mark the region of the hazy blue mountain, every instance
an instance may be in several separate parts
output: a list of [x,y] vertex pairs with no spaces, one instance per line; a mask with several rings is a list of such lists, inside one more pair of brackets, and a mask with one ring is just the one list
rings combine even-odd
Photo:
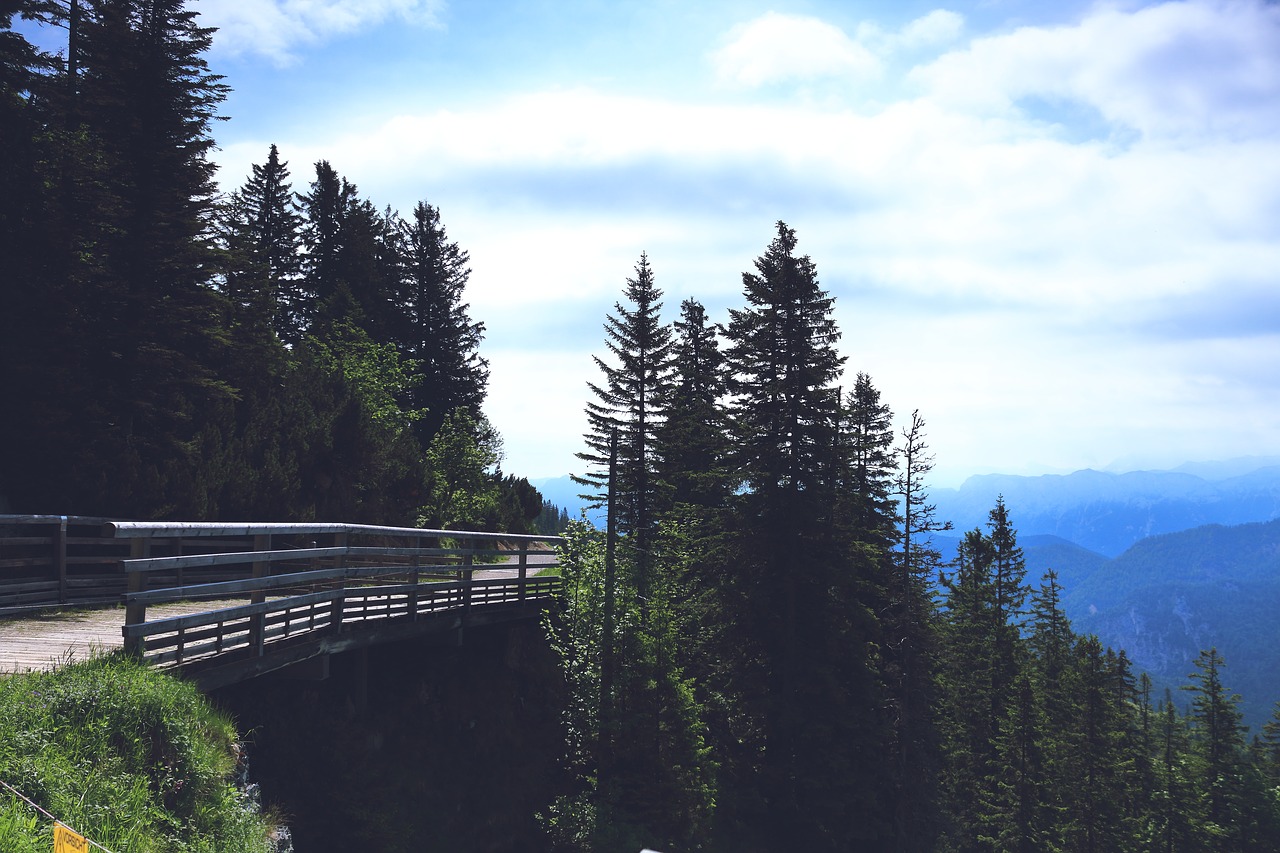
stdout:
[[1041,559],[1064,559],[1070,570],[1062,570],[1065,611],[1078,632],[1097,634],[1104,644],[1126,651],[1137,670],[1146,670],[1161,688],[1184,685],[1200,650],[1216,646],[1227,662],[1223,683],[1243,696],[1246,721],[1256,728],[1269,717],[1274,703],[1280,699],[1280,539],[1280,520],[1234,526],[1211,525],[1143,539],[1117,558],[1089,567],[1089,559],[1065,549],[1057,558],[1026,543],[1029,580],[1042,574]]
[[[1178,688],[1191,682],[1187,677],[1200,650],[1216,647],[1225,659],[1224,684],[1242,696],[1246,722],[1256,729],[1269,718],[1280,691],[1280,520],[1234,526],[1210,525],[1143,539],[1114,559],[1049,534],[1018,535],[1026,557],[1028,583],[1037,587],[1047,569],[1054,568],[1064,591],[1063,607],[1077,632],[1097,634],[1105,645],[1126,651],[1137,672],[1145,671],[1153,677],[1158,700],[1167,686],[1180,703],[1185,696]],[[945,559],[954,558],[958,536],[934,538]]]
[[602,529],[605,523],[603,511],[588,509],[586,503],[579,498],[579,493],[583,491],[583,487],[574,482],[569,474],[558,477],[530,479],[530,483],[538,489],[544,498],[557,506],[567,509],[570,518],[575,519],[579,518],[583,510],[587,510],[588,519]]
[[1043,534],[1056,536],[1112,558],[1145,537],[1212,524],[1238,524],[1280,519],[1280,467],[1269,457],[1216,463],[1190,463],[1175,471],[1141,471],[1118,474],[1085,469],[1068,475],[1021,476],[996,474],[971,477],[958,489],[934,489],[931,495],[941,519],[950,519],[959,532],[983,525],[999,494],[1005,497],[1011,519],[1021,537]]

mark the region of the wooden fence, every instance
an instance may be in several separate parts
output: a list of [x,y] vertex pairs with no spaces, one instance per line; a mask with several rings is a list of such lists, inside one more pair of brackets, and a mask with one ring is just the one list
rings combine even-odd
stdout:
[[[337,524],[130,522],[50,516],[0,516],[0,600],[13,608],[108,601],[125,604],[122,630],[126,647],[156,663],[184,664],[233,652],[260,657],[266,645],[317,632],[334,634],[361,624],[408,623],[454,610],[465,619],[472,607],[524,607],[527,602],[549,598],[559,589],[559,577],[537,577],[536,572],[555,567],[553,537]],[[184,615],[147,620],[148,606],[199,601]]]
[[129,542],[116,540],[104,529],[107,519],[90,517],[47,515],[0,515],[0,615],[13,614],[58,605],[91,605],[116,602],[124,591],[125,579],[119,568],[119,560],[129,555]]

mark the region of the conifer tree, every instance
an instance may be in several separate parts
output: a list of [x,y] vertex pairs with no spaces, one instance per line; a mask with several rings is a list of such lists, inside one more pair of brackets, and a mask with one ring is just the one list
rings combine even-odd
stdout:
[[995,664],[993,688],[993,719],[1001,717],[1000,703],[1007,693],[1021,665],[1019,636],[1023,617],[1023,607],[1028,591],[1025,581],[1025,558],[1001,495],[989,514],[990,572],[992,587],[992,616],[995,633]]
[[[732,456],[744,486],[734,505],[733,571],[723,592],[724,618],[732,621],[740,647],[760,656],[759,666],[740,666],[734,674],[737,697],[757,720],[764,742],[756,786],[769,806],[753,820],[774,848],[839,849],[880,843],[891,833],[877,779],[882,772],[880,697],[868,645],[876,630],[875,614],[863,598],[879,569],[835,523],[837,485],[843,477],[839,447],[840,394],[836,384],[844,360],[835,349],[840,334],[831,315],[834,300],[819,286],[814,263],[806,256],[797,256],[795,232],[779,221],[774,240],[742,280],[747,307],[731,311],[727,328]],[[746,697],[756,689],[762,692],[756,701]]]
[[[882,668],[890,703],[894,781],[894,818],[897,851],[933,851],[939,827],[938,780],[940,768],[940,737],[936,723],[938,648],[933,592],[942,559],[929,536],[951,528],[950,522],[937,522],[933,505],[929,503],[925,482],[934,462],[925,442],[924,419],[914,410],[895,454],[898,466],[875,500],[882,506],[896,496],[890,506],[899,510],[895,546],[891,554],[883,619],[885,637]],[[872,447],[882,455],[891,434],[872,439]],[[883,406],[881,429],[888,429],[888,406]],[[870,395],[856,385],[854,397],[866,400]],[[875,412],[877,407],[861,402],[861,408]],[[860,385],[870,385],[860,374]],[[872,461],[876,455],[861,453]],[[870,438],[877,433],[866,430]]]
[[302,233],[304,256],[305,291],[302,302],[303,325],[309,333],[319,328],[323,321],[348,316],[352,296],[342,293],[346,286],[341,277],[340,257],[342,229],[352,189],[325,159],[315,163],[316,178],[310,185],[310,192],[299,196],[299,203],[306,217]]
[[673,325],[674,336],[671,347],[671,376],[667,396],[663,403],[665,419],[658,432],[657,473],[666,491],[659,497],[664,505],[690,505],[710,508],[723,506],[729,494],[729,474],[724,465],[728,445],[720,402],[725,392],[724,358],[719,348],[714,328],[708,321],[704,306],[695,300],[686,298],[681,305],[681,316]]
[[893,415],[889,406],[881,401],[881,396],[866,373],[859,372],[845,401],[841,416],[842,443],[848,458],[843,467],[846,481],[839,485],[839,497],[848,504],[847,522],[860,540],[888,554],[897,537],[897,502],[893,496],[897,468],[894,449]]
[[1012,698],[996,739],[997,769],[995,775],[992,802],[984,805],[986,825],[980,839],[993,849],[1010,853],[1037,853],[1053,847],[1055,827],[1048,796],[1049,783],[1044,752],[1046,724],[1030,677],[1024,672],[1017,677]]
[[991,543],[979,528],[966,533],[958,547],[952,573],[940,578],[947,597],[939,622],[943,651],[939,677],[942,702],[940,725],[944,739],[946,763],[941,782],[947,806],[947,819],[942,846],[944,850],[969,851],[985,849],[979,841],[987,831],[981,822],[985,803],[997,799],[989,780],[994,778],[997,760],[995,744],[1000,720],[991,714],[993,685],[996,679],[994,586],[990,573]]
[[1167,691],[1157,715],[1157,789],[1153,798],[1155,808],[1149,834],[1153,849],[1168,853],[1205,850],[1203,800],[1190,773],[1188,762],[1189,739],[1186,725]]
[[303,222],[291,187],[288,164],[280,159],[277,147],[272,143],[265,164],[253,164],[251,176],[228,200],[222,222],[223,239],[229,255],[225,289],[235,305],[257,320],[266,323],[282,341],[293,345],[302,339],[305,304],[300,278],[299,234]]
[[0,286],[0,382],[9,398],[23,405],[10,405],[0,423],[0,481],[11,499],[30,509],[56,510],[58,488],[40,488],[51,479],[62,479],[47,464],[57,458],[55,448],[66,442],[73,427],[65,399],[74,365],[65,355],[73,304],[64,277],[50,273],[67,265],[70,253],[51,239],[51,220],[56,212],[56,174],[49,160],[57,161],[67,141],[53,139],[48,127],[59,118],[51,112],[51,89],[62,81],[55,74],[57,59],[38,50],[14,27],[15,19],[46,21],[52,16],[48,4],[34,0],[6,0],[0,3],[0,188],[0,261],[3,265]]
[[477,416],[484,399],[488,378],[488,363],[478,352],[484,333],[484,324],[470,319],[469,305],[462,300],[470,274],[468,253],[449,240],[438,209],[420,200],[401,232],[404,260],[404,283],[395,300],[398,320],[392,324],[393,336],[405,357],[417,364],[419,380],[411,391],[412,406],[426,413],[418,427],[419,438],[425,441],[434,433],[446,413],[463,406]]
[[213,37],[181,0],[98,0],[74,5],[73,45],[69,46],[64,124],[68,130],[52,182],[60,188],[50,210],[50,274],[77,308],[81,327],[68,329],[60,362],[68,367],[67,383],[57,389],[76,411],[43,413],[51,423],[67,418],[87,439],[46,469],[46,488],[60,489],[60,510],[144,517],[201,513],[204,497],[193,439],[202,423],[231,393],[215,372],[225,346],[221,334],[224,305],[211,285],[216,256],[209,231],[214,197],[211,124],[227,89],[202,58]]
[[575,480],[592,491],[583,497],[601,501],[608,474],[608,445],[614,429],[619,436],[615,504],[609,508],[633,558],[637,593],[644,607],[649,591],[650,548],[656,526],[658,507],[656,469],[659,431],[662,427],[670,377],[671,328],[660,321],[662,291],[657,288],[647,256],[642,254],[635,268],[635,277],[626,279],[626,305],[618,301],[605,323],[606,345],[612,360],[592,356],[604,379],[599,383],[589,383],[592,399],[587,402],[588,432],[584,437],[587,449],[576,456],[594,469]]
[[1076,663],[1078,684],[1077,717],[1070,729],[1073,735],[1064,767],[1060,767],[1060,793],[1067,804],[1067,814],[1060,829],[1066,849],[1098,852],[1131,848],[1134,840],[1129,836],[1124,805],[1126,799],[1123,776],[1123,716],[1128,708],[1119,703],[1120,695],[1115,689],[1117,674],[1114,663],[1095,636],[1082,638],[1077,647]]
[[1242,843],[1241,833],[1244,815],[1241,810],[1241,766],[1244,729],[1238,707],[1239,696],[1228,693],[1222,681],[1221,672],[1226,663],[1215,648],[1201,651],[1195,662],[1196,670],[1188,676],[1196,683],[1183,688],[1193,694],[1189,716],[1192,748],[1199,761],[1199,781],[1206,798],[1205,829],[1214,840],[1212,847],[1216,850],[1238,849]]

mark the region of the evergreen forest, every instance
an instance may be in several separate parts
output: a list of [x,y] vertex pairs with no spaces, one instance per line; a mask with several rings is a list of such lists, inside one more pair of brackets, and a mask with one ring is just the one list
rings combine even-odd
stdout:
[[[233,193],[216,192],[212,129],[228,87],[202,58],[213,36],[184,1],[16,0],[0,4],[0,344],[0,378],[10,403],[0,424],[0,505],[31,512],[148,519],[325,520],[529,532],[542,523],[550,533],[563,522],[526,480],[501,473],[501,439],[482,415],[489,369],[479,351],[485,325],[471,317],[464,293],[470,273],[468,253],[448,237],[439,209],[423,200],[405,217],[366,198],[326,160],[297,182],[274,145]],[[66,45],[56,56],[38,50],[12,27],[19,18],[64,30]]]
[[[203,60],[213,36],[183,0],[0,0],[0,381],[10,402],[0,423],[0,509],[151,519],[321,520],[564,533],[564,604],[545,625],[564,677],[565,781],[540,815],[549,849],[615,851],[1271,851],[1280,849],[1280,714],[1251,736],[1242,723],[1227,661],[1213,648],[1199,654],[1187,696],[1158,695],[1125,656],[1071,630],[1055,573],[1031,580],[1003,499],[944,563],[931,536],[950,528],[930,504],[928,426],[918,410],[898,420],[868,374],[847,372],[832,302],[794,231],[781,221],[742,284],[742,304],[718,323],[692,298],[667,322],[656,270],[642,254],[609,317],[587,405],[580,487],[609,513],[605,529],[569,519],[525,480],[501,471],[501,439],[482,415],[489,370],[480,350],[485,330],[465,301],[470,258],[446,233],[440,210],[423,199],[407,216],[376,204],[323,159],[297,178],[274,145],[234,192],[218,193],[209,156],[226,84]],[[12,25],[24,18],[65,31],[65,48],[55,55],[36,49]]]
[[543,816],[559,850],[912,851],[1263,851],[1280,849],[1280,709],[1250,738],[1222,655],[1212,647],[1198,654],[1184,696],[1161,691],[1121,653],[1071,629],[1056,572],[1031,580],[1007,505],[998,497],[981,526],[961,533],[955,556],[944,561],[935,542],[951,525],[938,518],[925,486],[933,463],[923,417],[915,410],[896,429],[893,413],[865,372],[847,379],[830,297],[820,286],[814,261],[798,252],[795,231],[779,221],[774,238],[742,279],[744,306],[715,326],[697,300],[685,300],[674,323],[662,323],[662,292],[644,254],[604,326],[606,348],[588,406],[581,486],[608,512],[606,530],[575,521],[565,534],[566,615],[549,626],[570,687],[568,760],[577,781]]

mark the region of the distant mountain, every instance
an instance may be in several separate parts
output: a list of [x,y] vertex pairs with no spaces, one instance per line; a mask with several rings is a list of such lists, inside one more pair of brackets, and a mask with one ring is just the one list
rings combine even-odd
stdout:
[[[1224,683],[1241,696],[1246,722],[1256,730],[1269,719],[1280,694],[1280,520],[1234,526],[1211,525],[1143,539],[1114,559],[1053,535],[1018,533],[1027,566],[1026,580],[1034,589],[1052,567],[1064,591],[1063,608],[1078,634],[1096,634],[1106,646],[1125,650],[1137,672],[1151,674],[1159,700],[1167,687],[1179,703],[1186,701],[1181,691],[1200,651],[1215,646],[1225,658]],[[959,537],[934,536],[934,542],[946,561],[954,558]]]
[[586,508],[588,518],[598,527],[603,528],[605,523],[603,511],[587,509],[587,505],[578,495],[583,491],[583,487],[574,482],[569,474],[558,477],[530,479],[530,483],[539,490],[545,500],[550,501],[557,506],[567,509],[570,519],[578,519]]
[[1225,658],[1224,684],[1242,695],[1246,721],[1256,728],[1268,719],[1275,702],[1280,700],[1280,529],[1280,520],[1234,526],[1212,525],[1145,538],[1111,561],[1065,543],[1044,542],[1042,537],[1018,537],[1027,558],[1027,580],[1036,586],[1047,567],[1057,569],[1064,592],[1064,609],[1077,632],[1096,634],[1106,645],[1125,650],[1137,670],[1149,672],[1159,689],[1183,686],[1199,651],[1215,646]]
[[1173,471],[1142,471],[1117,474],[1085,469],[1068,475],[1019,476],[994,474],[971,477],[958,489],[934,489],[931,495],[940,519],[951,520],[959,532],[985,525],[987,515],[999,495],[1003,495],[1013,523],[1022,537],[1047,533],[1113,558],[1145,537],[1212,524],[1231,525],[1280,519],[1280,466],[1270,457],[1215,463],[1193,463]]

